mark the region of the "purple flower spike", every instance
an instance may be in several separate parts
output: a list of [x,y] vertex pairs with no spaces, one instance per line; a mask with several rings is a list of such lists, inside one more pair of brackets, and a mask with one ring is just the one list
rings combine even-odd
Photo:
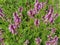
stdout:
[[37,14],[37,11],[34,7],[33,12],[34,15]]
[[56,35],[50,42],[52,43],[50,44],[57,45],[58,39],[58,37]]
[[4,17],[4,15],[2,9],[0,7],[0,17]]
[[42,40],[38,37],[38,38],[35,39],[36,45],[40,45],[40,44]]
[[29,10],[27,13],[30,17],[34,17],[36,13],[37,12],[33,9]]
[[0,17],[4,17],[4,14],[0,12]]
[[43,5],[42,1],[41,3],[37,2],[36,2],[34,6],[34,7],[38,12],[41,8],[42,10]]
[[51,29],[51,33],[55,34],[56,30],[57,29],[53,28]]
[[20,24],[21,20],[21,17],[20,19],[17,13],[17,12],[15,12],[14,14],[13,12],[14,20],[15,25],[19,26],[18,25]]
[[43,19],[45,20],[45,22],[49,23],[47,22],[52,23],[54,23],[53,12],[53,8],[51,6],[48,12],[44,17],[43,15]]
[[51,39],[46,42],[46,45],[57,45],[58,39],[58,38],[55,34],[54,38]]
[[57,41],[58,41],[58,38],[55,34],[54,40]]
[[45,16],[45,18],[49,18],[48,19],[52,16],[53,11],[53,7],[52,9],[50,8],[48,12]]
[[16,25],[12,24],[10,24],[9,27],[10,32],[13,34],[15,34],[16,30],[14,29],[16,29]]
[[50,16],[49,22],[52,23],[54,22],[54,19],[51,17]]
[[40,22],[39,19],[35,19],[34,24],[35,26],[39,26]]
[[53,12],[53,8],[51,6],[48,12],[48,15],[52,15]]
[[19,7],[19,12],[21,13],[23,11],[23,7]]

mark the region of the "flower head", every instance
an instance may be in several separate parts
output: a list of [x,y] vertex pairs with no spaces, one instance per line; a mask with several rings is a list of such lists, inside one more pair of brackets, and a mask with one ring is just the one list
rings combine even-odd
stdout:
[[53,10],[53,8],[50,8],[48,12],[45,16],[45,18],[49,18],[48,19],[52,16]]
[[54,23],[54,20],[51,16],[49,20],[50,23]]
[[53,13],[53,9],[54,8],[50,7],[48,13],[44,16],[43,17],[43,18],[46,23],[50,22],[48,23],[54,23]]
[[15,26],[16,24],[18,27],[19,23],[20,25],[21,19],[18,15],[17,12],[13,13],[14,19]]
[[39,38],[35,38],[35,41],[37,45],[41,45],[40,44],[42,40],[38,37]]
[[10,32],[13,34],[17,33],[16,32],[16,25],[12,24],[10,24],[9,27]]
[[37,1],[34,6],[34,7],[38,12],[41,8],[42,10],[43,4],[42,2],[40,3]]
[[46,42],[46,45],[57,45],[58,39],[58,38],[55,34],[55,37],[51,39]]
[[21,13],[23,11],[23,7],[19,7],[19,12]]
[[32,9],[27,12],[28,16],[33,17],[35,16],[36,12],[36,10]]
[[56,30],[56,28],[52,28],[51,31],[52,34],[55,34]]
[[50,42],[48,41],[47,40],[46,45],[50,45]]

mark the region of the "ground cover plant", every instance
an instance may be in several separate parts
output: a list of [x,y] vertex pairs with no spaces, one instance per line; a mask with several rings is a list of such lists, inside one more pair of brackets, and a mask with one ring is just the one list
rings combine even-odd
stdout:
[[0,45],[60,45],[60,0],[0,0]]

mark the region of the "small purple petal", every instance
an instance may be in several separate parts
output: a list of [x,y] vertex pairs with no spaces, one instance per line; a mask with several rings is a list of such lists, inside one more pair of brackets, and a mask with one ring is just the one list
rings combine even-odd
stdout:
[[23,7],[19,7],[19,12],[21,13],[23,11]]
[[53,27],[51,30],[51,33],[55,33],[56,31],[55,27],[54,29]]
[[34,24],[35,26],[39,26],[40,22],[39,19],[35,19]]
[[1,8],[0,9],[1,14],[3,12]]
[[58,14],[55,14],[54,18],[57,18],[58,16]]
[[0,13],[0,17],[4,17],[4,14],[2,13]]

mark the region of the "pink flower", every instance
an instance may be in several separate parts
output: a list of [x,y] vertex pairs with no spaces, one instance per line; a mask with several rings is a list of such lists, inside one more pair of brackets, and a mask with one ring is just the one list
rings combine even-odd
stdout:
[[54,22],[54,19],[51,17],[50,16],[49,22],[52,23]]
[[39,1],[37,0],[36,1],[34,5],[34,8],[28,11],[27,13],[30,17],[34,17],[38,12],[39,14],[39,10],[42,9],[44,3],[40,2],[42,3],[37,2]]
[[10,32],[13,34],[17,33],[16,32],[16,25],[12,24],[10,24],[9,27]]
[[19,12],[21,13],[23,11],[23,7],[19,7]]
[[56,30],[56,28],[52,28],[51,31],[52,34],[55,34]]
[[34,9],[32,9],[27,12],[28,16],[33,17],[35,16],[36,12]]
[[40,22],[39,19],[35,19],[34,24],[35,26],[39,26]]
[[17,12],[15,12],[14,14],[13,12],[14,20],[15,25],[19,26],[18,25],[20,24],[21,20],[21,17],[20,19],[17,13]]
[[58,39],[58,37],[56,35],[50,42],[52,43],[50,44],[57,45]]
[[4,14],[0,12],[0,17],[4,17]]
[[34,6],[34,7],[38,12],[41,8],[42,10],[43,5],[42,1],[41,3],[37,2],[36,2]]
[[39,38],[35,38],[36,45],[40,45],[40,44],[42,40],[38,37]]
[[4,17],[3,11],[0,7],[0,17]]
[[57,41],[58,41],[58,39],[57,35],[55,35],[54,40]]
[[46,42],[46,45],[57,45],[58,39],[58,38],[55,34],[55,37],[51,39]]
[[45,16],[45,18],[49,18],[48,19],[52,16],[53,10],[53,8],[50,8],[48,12]]
[[50,42],[48,41],[47,40],[46,45],[50,45]]
[[45,22],[54,23],[53,12],[53,8],[51,7],[48,12],[44,17],[43,15],[43,18]]

